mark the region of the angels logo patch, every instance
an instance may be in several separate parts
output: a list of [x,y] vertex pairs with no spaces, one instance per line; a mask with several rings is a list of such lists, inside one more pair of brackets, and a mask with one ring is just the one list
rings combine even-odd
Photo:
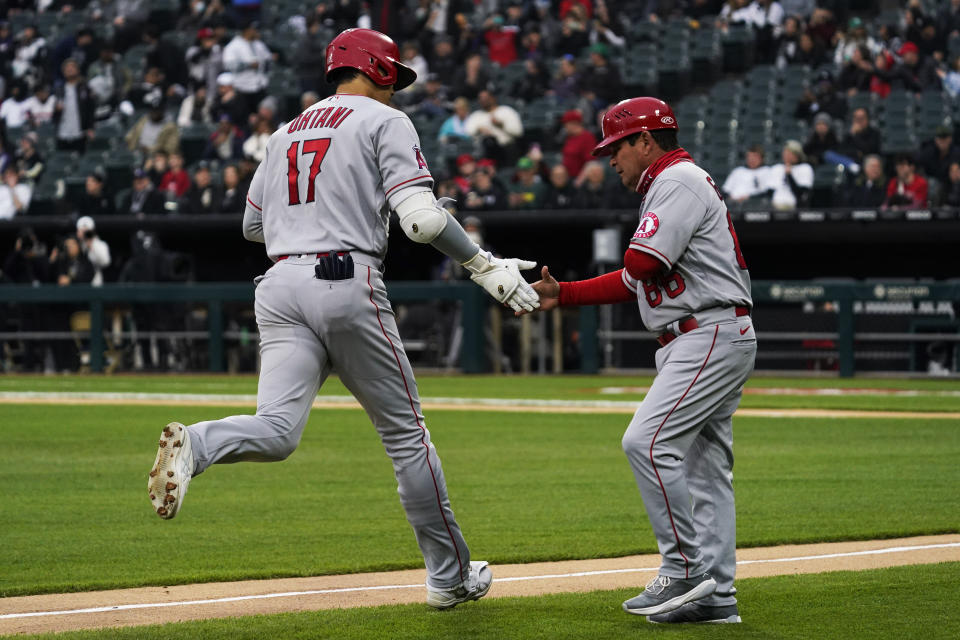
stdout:
[[655,234],[659,227],[659,220],[655,213],[651,212],[647,212],[641,219],[638,227],[633,237],[635,238],[649,238]]
[[427,168],[427,164],[421,150],[418,146],[414,146],[413,150],[415,154],[415,158],[418,164],[418,169],[423,169]]

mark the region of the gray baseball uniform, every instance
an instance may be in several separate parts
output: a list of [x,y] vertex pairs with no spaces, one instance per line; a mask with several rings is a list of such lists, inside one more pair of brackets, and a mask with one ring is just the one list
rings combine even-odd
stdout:
[[680,161],[666,167],[653,180],[642,204],[639,224],[629,247],[651,254],[663,263],[668,271],[656,279],[638,282],[623,271],[626,285],[637,293],[641,316],[648,329],[663,334],[656,356],[657,376],[621,440],[637,482],[662,556],[661,574],[683,579],[708,572],[717,580],[717,592],[699,602],[718,605],[735,603],[735,513],[732,480],[733,455],[732,417],[754,363],[757,343],[748,310],[752,306],[749,277],[731,220],[719,192],[708,174],[691,162]]
[[[422,416],[415,378],[403,348],[381,273],[387,242],[389,204],[409,185],[428,186],[433,183],[415,131],[406,115],[367,97],[336,94],[317,103],[271,137],[264,158],[251,183],[244,222],[245,237],[265,242],[267,254],[278,261],[258,281],[255,308],[261,339],[261,367],[256,415],[241,415],[189,426],[197,473],[216,463],[283,460],[297,447],[316,393],[332,369],[359,401],[373,423],[394,466],[400,498],[425,560],[430,586],[443,589],[458,586],[469,577],[470,554],[450,506],[441,465]],[[349,253],[355,268],[353,277],[321,280],[315,273],[318,252]]]

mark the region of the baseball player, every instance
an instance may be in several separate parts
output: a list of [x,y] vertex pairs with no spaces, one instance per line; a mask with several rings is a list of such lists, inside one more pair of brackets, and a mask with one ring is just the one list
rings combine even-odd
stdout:
[[602,120],[602,139],[592,153],[608,157],[624,185],[643,196],[638,225],[624,257],[625,268],[590,280],[558,283],[543,266],[541,280],[533,285],[540,295],[541,311],[564,305],[603,304],[637,300],[644,325],[660,336],[656,360],[658,374],[622,438],[622,445],[633,471],[662,556],[660,572],[640,595],[623,603],[624,610],[656,622],[740,622],[733,583],[735,571],[735,514],[732,481],[732,417],[755,360],[756,340],[749,313],[752,306],[749,275],[732,222],[716,184],[677,143],[677,123],[670,106],[656,98],[642,97],[623,101],[610,108]]
[[247,240],[264,243],[275,264],[257,280],[255,309],[261,342],[261,364],[256,415],[240,415],[188,426],[173,422],[163,429],[148,485],[152,505],[161,518],[173,518],[181,508],[190,479],[216,463],[283,460],[296,449],[317,391],[333,369],[361,404],[378,431],[395,471],[401,501],[426,562],[428,605],[442,609],[485,596],[493,579],[487,563],[472,560],[449,503],[443,472],[421,412],[416,382],[401,341],[382,275],[390,210],[396,210],[404,233],[415,242],[429,244],[464,265],[474,281],[515,311],[535,309],[540,302],[518,271],[535,267],[535,262],[497,258],[479,249],[430,191],[433,181],[412,123],[404,113],[388,106],[393,94],[414,82],[415,72],[399,62],[398,46],[386,35],[369,29],[348,29],[333,39],[326,50],[326,77],[337,93],[314,104],[272,135],[248,193],[242,229]]

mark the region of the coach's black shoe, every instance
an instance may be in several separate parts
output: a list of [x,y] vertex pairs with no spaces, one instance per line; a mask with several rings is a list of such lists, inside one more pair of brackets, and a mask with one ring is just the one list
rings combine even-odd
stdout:
[[648,583],[644,591],[637,596],[623,603],[623,609],[630,614],[639,615],[655,615],[669,612],[679,608],[685,604],[712,594],[717,589],[716,581],[707,573],[688,579],[673,578],[668,576],[659,575]]
[[742,622],[738,612],[737,604],[714,606],[705,605],[697,602],[690,602],[673,611],[656,615],[647,616],[647,621],[653,623],[715,623],[738,623]]

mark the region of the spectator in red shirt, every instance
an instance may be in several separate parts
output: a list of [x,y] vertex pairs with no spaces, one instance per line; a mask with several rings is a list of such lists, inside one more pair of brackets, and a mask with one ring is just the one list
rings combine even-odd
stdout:
[[916,174],[914,161],[908,154],[898,158],[896,162],[896,176],[888,183],[886,199],[884,203],[885,208],[907,209],[914,208],[926,208],[928,201],[928,182],[921,176]]
[[485,23],[487,28],[484,34],[484,40],[487,45],[489,59],[502,67],[518,59],[517,46],[518,27],[504,24],[504,18],[500,15],[494,15]]
[[157,189],[162,193],[167,193],[172,190],[175,195],[178,199],[184,196],[191,183],[190,177],[188,173],[184,168],[184,160],[182,155],[178,153],[173,153],[168,157],[169,169],[163,176]]
[[565,112],[562,117],[562,121],[566,136],[562,151],[562,162],[570,176],[577,177],[585,163],[592,159],[592,151],[597,143],[595,136],[584,127],[581,111],[574,109]]

